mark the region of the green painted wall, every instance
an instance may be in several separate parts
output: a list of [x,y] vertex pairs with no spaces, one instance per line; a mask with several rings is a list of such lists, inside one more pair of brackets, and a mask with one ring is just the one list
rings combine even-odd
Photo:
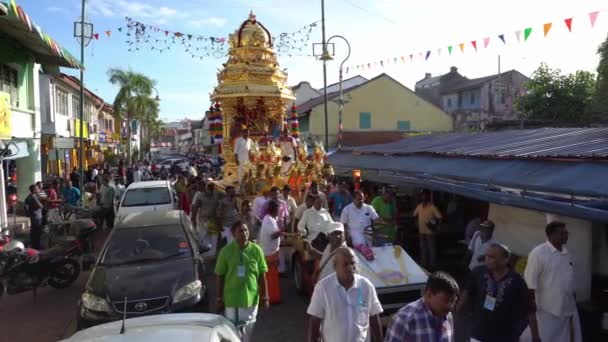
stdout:
[[0,37],[0,63],[5,64],[17,64],[19,68],[18,72],[19,94],[19,106],[16,108],[23,110],[34,110],[34,101],[33,96],[34,92],[33,85],[33,70],[34,64],[28,61],[30,57],[28,55],[22,48],[5,38]]

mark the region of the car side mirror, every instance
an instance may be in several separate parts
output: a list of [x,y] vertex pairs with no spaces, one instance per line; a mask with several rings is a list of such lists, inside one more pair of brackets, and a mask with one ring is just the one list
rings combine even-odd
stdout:
[[201,244],[199,248],[199,253],[203,254],[209,252],[211,250],[212,246],[209,244]]

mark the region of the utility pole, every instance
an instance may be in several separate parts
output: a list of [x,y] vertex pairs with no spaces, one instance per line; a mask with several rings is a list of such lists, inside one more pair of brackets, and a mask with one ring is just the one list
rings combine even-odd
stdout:
[[[84,157],[85,159],[84,150],[84,82],[84,52],[85,48],[91,40],[93,31],[93,25],[85,22],[85,16],[86,0],[81,0],[81,17],[79,22],[74,23],[74,36],[79,39],[81,49],[80,68],[80,88],[79,119],[80,120],[79,127],[79,139],[80,151],[79,156],[80,180],[79,184],[81,196],[81,201],[84,194]],[[86,31],[87,35],[85,35],[85,25],[87,29]]]
[[[323,63],[323,71],[324,93],[324,110],[325,132],[325,149],[329,152],[328,133],[328,107],[327,84],[327,70],[326,61],[324,58]],[[327,48],[325,26],[325,10],[324,5],[325,1],[321,0],[322,20],[321,18],[322,26],[322,36],[323,56],[327,55]]]

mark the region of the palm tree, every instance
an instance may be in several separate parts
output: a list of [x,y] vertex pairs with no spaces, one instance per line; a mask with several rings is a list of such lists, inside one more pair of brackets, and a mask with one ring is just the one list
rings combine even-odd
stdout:
[[[146,152],[149,158],[150,148],[150,126],[152,122],[157,120],[160,112],[159,104],[156,99],[143,95],[139,95],[133,100],[138,113],[141,113],[141,120],[146,123],[145,138],[145,145],[147,148]],[[142,136],[144,135],[142,131]]]
[[127,125],[127,165],[131,165],[131,140],[132,134],[131,119],[142,119],[143,99],[135,100],[139,97],[150,97],[154,87],[155,81],[140,73],[113,68],[108,70],[109,82],[115,85],[119,85],[120,88],[116,96],[113,104],[115,117],[120,120],[126,117]]

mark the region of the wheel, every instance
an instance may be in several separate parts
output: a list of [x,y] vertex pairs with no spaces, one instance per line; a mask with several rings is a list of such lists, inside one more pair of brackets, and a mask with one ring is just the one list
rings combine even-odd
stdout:
[[303,273],[301,261],[300,257],[296,254],[293,259],[293,263],[292,270],[294,282],[295,287],[298,294],[303,295],[305,294],[305,291],[303,281]]
[[72,259],[64,259],[57,265],[54,271],[51,275],[49,279],[49,285],[54,288],[58,289],[62,289],[67,287],[71,285],[75,281],[76,281],[80,273],[80,264],[76,260]]

